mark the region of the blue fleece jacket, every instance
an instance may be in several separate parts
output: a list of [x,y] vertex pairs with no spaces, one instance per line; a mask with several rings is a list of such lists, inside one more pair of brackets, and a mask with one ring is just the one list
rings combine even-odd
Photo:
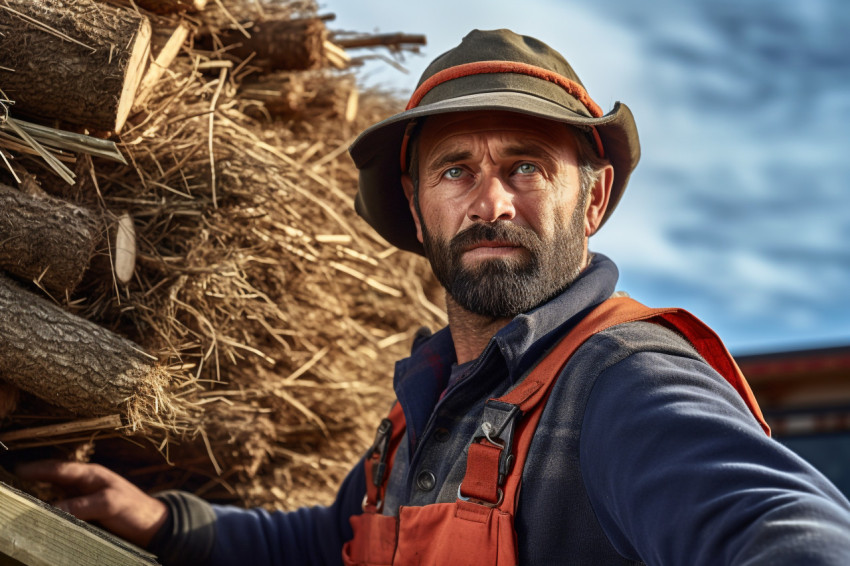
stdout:
[[[523,487],[515,520],[521,564],[651,564],[666,565],[767,564],[850,565],[850,503],[818,471],[777,442],[766,437],[736,392],[675,333],[650,323],[628,323],[595,335],[575,354],[560,376],[540,421],[523,474]],[[399,506],[453,501],[466,464],[462,453],[475,431],[485,400],[502,394],[525,375],[549,348],[595,306],[612,294],[618,276],[615,265],[599,253],[575,283],[561,295],[503,327],[476,361],[457,370],[449,328],[417,341],[410,357],[397,363],[394,386],[408,425],[408,439],[400,447],[388,485],[384,513],[396,513]],[[340,546],[353,535],[347,519],[360,510],[365,491],[363,467],[359,462],[345,479],[332,506],[307,508],[288,513],[215,506],[215,538],[206,564],[296,565],[341,563]],[[436,481],[416,481],[427,474]]]

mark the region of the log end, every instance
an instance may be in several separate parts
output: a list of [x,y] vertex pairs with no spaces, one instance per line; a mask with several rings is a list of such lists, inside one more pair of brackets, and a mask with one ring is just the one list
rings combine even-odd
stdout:
[[115,276],[122,284],[126,284],[132,279],[135,267],[136,255],[136,236],[132,217],[126,213],[120,217],[117,227],[115,243],[114,266]]

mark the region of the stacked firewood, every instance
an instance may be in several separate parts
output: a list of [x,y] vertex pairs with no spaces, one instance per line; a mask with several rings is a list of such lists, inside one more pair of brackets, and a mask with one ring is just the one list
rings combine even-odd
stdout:
[[352,214],[357,175],[345,151],[359,130],[395,110],[398,101],[379,92],[360,92],[351,69],[359,62],[354,49],[387,45],[396,54],[413,51],[425,38],[404,35],[380,36],[332,33],[312,1],[89,0],[0,0],[0,468],[25,458],[54,455],[105,462],[149,489],[181,487],[214,499],[281,507],[324,501],[369,440],[371,426],[388,407],[392,361],[404,356],[413,332],[422,325],[439,326],[445,319],[422,260],[394,250]]

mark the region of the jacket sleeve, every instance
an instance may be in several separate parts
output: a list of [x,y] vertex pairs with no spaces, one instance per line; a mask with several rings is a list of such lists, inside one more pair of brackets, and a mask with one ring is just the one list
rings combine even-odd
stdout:
[[581,472],[596,516],[612,544],[624,557],[662,565],[779,564],[833,565],[850,564],[850,503],[823,475],[791,451],[765,435],[733,388],[704,361],[667,354],[642,352],[631,355],[605,370],[598,378],[586,407],[580,444]]
[[171,519],[155,538],[150,550],[156,554],[165,566],[192,565],[216,566],[233,565],[267,566],[312,565],[342,565],[341,552],[343,544],[354,536],[348,518],[362,512],[361,505],[365,492],[365,478],[362,459],[346,477],[332,505],[308,507],[289,512],[270,512],[260,508],[244,509],[232,506],[212,505],[186,493],[170,492],[158,495],[171,509]]

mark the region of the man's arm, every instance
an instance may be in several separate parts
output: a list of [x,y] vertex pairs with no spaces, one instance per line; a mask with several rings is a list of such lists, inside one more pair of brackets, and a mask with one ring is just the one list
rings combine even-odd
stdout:
[[264,510],[212,505],[190,494],[179,492],[166,492],[156,497],[150,496],[121,476],[103,466],[70,462],[42,461],[20,465],[15,471],[23,478],[62,485],[75,495],[55,505],[84,520],[97,522],[106,529],[139,546],[155,551],[164,564],[222,565],[278,566],[320,564],[341,564],[341,547],[352,535],[349,518],[361,512],[361,503],[366,490],[362,461],[358,463],[345,479],[333,504],[327,507],[317,506],[289,512],[269,512]]
[[362,502],[365,495],[365,478],[363,462],[359,461],[345,479],[332,505],[303,508],[290,512],[269,512],[262,509],[252,509],[246,510],[229,506],[213,506],[216,515],[215,530],[215,541],[207,566],[243,565],[258,566],[342,565],[342,545],[354,536],[349,521],[351,516],[362,513]]
[[658,564],[850,564],[850,504],[826,478],[802,459],[776,441],[768,439],[731,386],[703,362],[674,355],[645,352],[631,355],[600,374],[586,408],[580,447],[582,474],[595,512],[604,531],[621,555]]

